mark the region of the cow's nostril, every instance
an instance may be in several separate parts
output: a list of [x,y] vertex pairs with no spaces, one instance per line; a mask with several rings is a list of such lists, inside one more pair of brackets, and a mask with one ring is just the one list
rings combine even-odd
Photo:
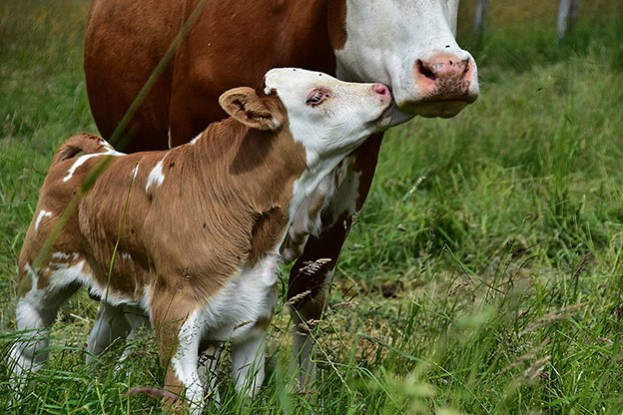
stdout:
[[426,66],[423,62],[423,61],[418,59],[417,62],[417,68],[418,72],[427,78],[431,80],[435,81],[437,78],[433,71]]

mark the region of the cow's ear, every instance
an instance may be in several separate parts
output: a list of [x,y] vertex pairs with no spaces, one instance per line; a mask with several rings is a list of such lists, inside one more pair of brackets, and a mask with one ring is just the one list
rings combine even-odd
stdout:
[[282,115],[279,111],[278,107],[272,104],[269,100],[260,98],[252,88],[246,87],[239,87],[227,91],[220,96],[219,101],[220,106],[232,117],[244,124],[254,129],[275,131],[281,127],[282,121]]

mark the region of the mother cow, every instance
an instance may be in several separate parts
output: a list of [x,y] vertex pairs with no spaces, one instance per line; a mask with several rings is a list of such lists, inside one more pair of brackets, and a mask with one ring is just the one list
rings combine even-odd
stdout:
[[[217,104],[218,97],[225,90],[242,85],[261,86],[263,74],[272,67],[299,67],[326,72],[344,80],[366,82],[381,82],[391,87],[395,100],[394,125],[418,115],[429,117],[452,117],[477,98],[479,91],[476,65],[470,54],[459,47],[454,38],[459,0],[253,0],[219,1],[209,1],[180,45],[171,61],[131,121],[128,131],[135,138],[125,149],[131,151],[165,148],[188,142],[209,123],[225,116]],[[91,108],[98,127],[104,137],[109,138],[126,111],[186,20],[198,4],[199,0],[93,0],[87,32],[84,65]],[[327,289],[341,248],[355,213],[360,210],[370,188],[382,136],[378,134],[351,155],[325,184],[336,183],[337,189],[323,211],[321,229],[308,240],[290,275],[288,297],[295,297],[292,314],[296,323],[319,318],[325,305]],[[314,376],[315,369],[310,360],[311,340],[295,329],[294,343],[301,367],[302,381]],[[294,234],[295,242],[303,246],[306,235]]]

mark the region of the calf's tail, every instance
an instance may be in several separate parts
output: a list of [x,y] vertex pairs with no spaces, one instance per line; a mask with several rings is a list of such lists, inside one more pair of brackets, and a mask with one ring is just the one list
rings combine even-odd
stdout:
[[80,133],[71,137],[62,144],[56,152],[52,160],[52,166],[63,161],[70,159],[80,154],[89,154],[112,150],[112,147],[105,141],[101,138],[95,135],[87,133]]

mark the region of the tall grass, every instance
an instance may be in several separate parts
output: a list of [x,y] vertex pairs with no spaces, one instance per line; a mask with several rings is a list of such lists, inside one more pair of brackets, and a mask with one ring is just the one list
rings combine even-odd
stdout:
[[[623,409],[622,299],[623,295],[623,218],[621,161],[623,149],[623,11],[617,2],[584,3],[577,29],[565,45],[555,44],[554,17],[548,22],[551,4],[530,1],[530,7],[513,2],[492,11],[490,30],[475,51],[481,77],[482,97],[452,121],[416,119],[387,134],[370,198],[344,249],[325,319],[314,327],[320,376],[313,394],[297,393],[289,342],[290,323],[282,300],[270,334],[271,373],[260,396],[252,401],[239,400],[233,392],[224,361],[220,385],[222,406],[210,406],[206,413],[343,414],[479,414],[484,413],[619,414]],[[0,4],[0,308],[0,414],[162,413],[160,404],[144,397],[125,397],[130,386],[162,384],[162,373],[151,332],[146,331],[129,359],[117,367],[118,351],[102,355],[95,368],[84,367],[85,344],[97,306],[82,293],[62,310],[52,332],[51,359],[36,377],[37,386],[19,402],[14,402],[5,359],[10,345],[18,336],[13,326],[17,258],[52,152],[59,143],[78,130],[96,131],[88,109],[81,66],[82,38],[89,2],[78,0],[48,2],[27,0]],[[541,17],[531,21],[526,9]]]

